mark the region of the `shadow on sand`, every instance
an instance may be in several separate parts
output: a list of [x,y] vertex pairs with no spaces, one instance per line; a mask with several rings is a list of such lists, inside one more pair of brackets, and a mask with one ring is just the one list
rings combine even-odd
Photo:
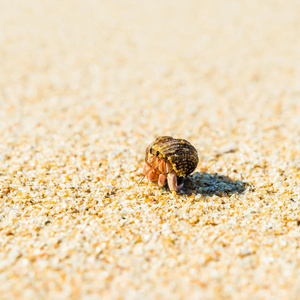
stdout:
[[184,187],[182,191],[183,194],[190,195],[194,193],[209,196],[217,195],[218,196],[229,196],[233,194],[240,194],[244,192],[247,188],[248,184],[239,180],[233,180],[228,177],[224,175],[212,174],[204,172],[196,172],[191,175],[187,176],[184,180]]

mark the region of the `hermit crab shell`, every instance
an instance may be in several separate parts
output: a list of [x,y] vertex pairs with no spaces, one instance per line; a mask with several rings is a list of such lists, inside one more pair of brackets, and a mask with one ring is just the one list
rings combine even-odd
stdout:
[[163,159],[170,162],[174,170],[178,177],[184,177],[188,175],[194,171],[197,166],[198,162],[198,154],[196,148],[187,141],[183,139],[176,139],[169,136],[163,136],[159,137],[147,147],[145,161],[148,161],[148,156],[151,154],[155,156]]

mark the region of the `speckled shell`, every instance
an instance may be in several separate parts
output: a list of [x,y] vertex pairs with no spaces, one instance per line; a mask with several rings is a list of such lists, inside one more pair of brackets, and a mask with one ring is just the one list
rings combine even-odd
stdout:
[[194,171],[197,166],[198,162],[198,154],[196,149],[187,141],[183,139],[176,139],[169,136],[160,136],[146,148],[146,156],[145,160],[148,161],[148,155],[151,154],[158,157],[169,161],[172,165],[174,170],[179,177],[184,177],[188,175]]

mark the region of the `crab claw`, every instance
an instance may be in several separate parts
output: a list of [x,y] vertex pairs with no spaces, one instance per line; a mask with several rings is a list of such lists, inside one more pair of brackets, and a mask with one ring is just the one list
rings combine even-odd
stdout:
[[167,177],[168,183],[168,185],[171,191],[175,191],[175,192],[179,191],[183,188],[183,184],[182,184],[178,186],[177,185],[177,176],[175,172],[176,171],[171,171],[173,172],[168,173]]

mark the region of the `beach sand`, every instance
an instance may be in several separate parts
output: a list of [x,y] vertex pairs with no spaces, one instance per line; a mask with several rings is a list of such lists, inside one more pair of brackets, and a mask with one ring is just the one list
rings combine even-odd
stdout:
[[[0,6],[0,299],[299,299],[300,284],[300,2],[295,0],[161,1],[113,1],[1,0]],[[175,194],[141,179],[137,175],[143,164],[146,146],[161,134],[186,139],[199,151],[199,163],[195,172],[186,178],[184,191]]]

